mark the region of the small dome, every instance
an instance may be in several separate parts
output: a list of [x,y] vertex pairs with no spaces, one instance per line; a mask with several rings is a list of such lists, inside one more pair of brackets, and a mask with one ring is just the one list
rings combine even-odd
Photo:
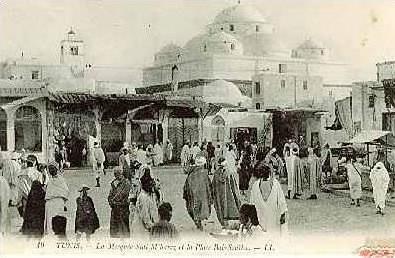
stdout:
[[155,59],[154,63],[157,65],[161,65],[171,63],[176,63],[179,58],[182,51],[182,49],[181,47],[176,45],[176,44],[171,43],[169,44],[168,44],[162,48],[156,53],[154,57]]
[[311,39],[307,39],[298,46],[297,49],[324,49],[323,45],[314,41]]
[[185,44],[184,51],[189,55],[195,55],[203,53],[212,54],[230,54],[243,55],[243,48],[241,43],[233,36],[224,32],[218,32],[211,34],[202,34],[197,36],[193,38]]
[[248,102],[249,98],[243,95],[238,87],[233,83],[223,80],[216,80],[204,86],[203,91],[203,97],[207,102],[214,103],[223,103],[235,105],[242,103]]
[[255,8],[248,5],[239,4],[234,6],[227,8],[222,11],[215,17],[214,22],[215,23],[252,23],[250,22],[257,23],[266,23],[266,20],[264,16]]
[[182,48],[179,46],[173,43],[170,43],[168,44],[163,47],[157,52],[158,54],[161,53],[170,53],[181,52]]
[[321,44],[316,42],[311,39],[307,39],[299,45],[296,49],[292,50],[291,57],[293,58],[314,59],[321,59],[319,60],[327,59],[329,56],[329,51]]

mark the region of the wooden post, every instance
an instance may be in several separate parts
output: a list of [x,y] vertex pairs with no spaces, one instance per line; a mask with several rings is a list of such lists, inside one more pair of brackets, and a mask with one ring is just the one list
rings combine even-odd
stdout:
[[367,143],[367,147],[368,161],[368,166],[370,166],[370,162],[369,151],[369,143]]

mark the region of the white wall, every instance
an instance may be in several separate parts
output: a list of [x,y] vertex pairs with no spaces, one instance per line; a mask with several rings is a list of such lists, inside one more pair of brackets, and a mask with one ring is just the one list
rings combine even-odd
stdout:
[[[295,92],[296,94],[296,104],[306,101],[311,101],[311,103],[318,103],[322,101],[322,78],[317,76],[312,77],[288,74],[275,74],[263,73],[252,78],[254,82],[252,87],[253,95],[253,103],[254,107],[259,102],[261,107],[266,106],[295,107]],[[260,82],[260,94],[256,95],[255,82]],[[303,87],[303,82],[307,80],[307,91]],[[281,82],[283,79],[285,82],[285,87],[282,89]]]

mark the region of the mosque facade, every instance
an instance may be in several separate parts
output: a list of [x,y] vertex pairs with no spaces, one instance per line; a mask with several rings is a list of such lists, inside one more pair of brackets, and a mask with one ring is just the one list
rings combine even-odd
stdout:
[[[331,60],[331,53],[326,47],[312,40],[308,39],[292,50],[288,50],[282,43],[275,31],[275,27],[254,7],[239,3],[220,12],[206,28],[204,32],[192,38],[182,47],[172,43],[165,46],[154,55],[153,65],[143,70],[143,87],[140,92],[153,93],[167,91],[178,91],[184,89],[182,94],[186,94],[185,89],[204,86],[215,80],[225,80],[236,85],[244,96],[252,98],[252,107],[261,106],[269,106],[273,103],[263,101],[267,99],[276,99],[277,89],[283,87],[283,81],[296,81],[302,89],[296,102],[305,102],[308,95],[311,101],[319,102],[324,92],[323,85],[334,85],[343,83],[347,66]],[[254,93],[256,82],[266,81],[265,97]],[[295,102],[293,94],[286,94],[293,96],[285,101],[284,107]],[[287,90],[292,92],[296,90],[288,85]],[[306,86],[308,80],[308,91],[302,91]]]

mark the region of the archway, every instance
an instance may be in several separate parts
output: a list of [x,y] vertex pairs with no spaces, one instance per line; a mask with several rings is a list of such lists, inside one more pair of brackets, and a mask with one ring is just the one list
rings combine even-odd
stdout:
[[223,142],[225,138],[225,121],[221,116],[217,115],[212,120],[212,124],[211,122],[212,127],[211,132],[212,141],[215,142]]
[[42,152],[42,121],[40,112],[34,107],[30,106],[23,106],[18,108],[15,114],[15,148],[18,150],[24,149],[28,151],[38,152]]

